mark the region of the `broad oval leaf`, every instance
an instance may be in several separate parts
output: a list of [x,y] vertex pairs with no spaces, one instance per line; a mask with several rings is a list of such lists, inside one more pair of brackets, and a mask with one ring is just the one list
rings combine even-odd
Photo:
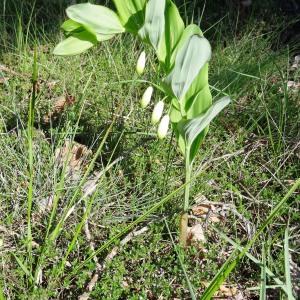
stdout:
[[192,163],[196,156],[203,141],[209,130],[209,126],[207,126],[197,137],[190,146],[189,151],[190,163],[191,161]]
[[71,6],[67,8],[66,12],[68,17],[74,21],[79,23],[90,28],[95,32],[99,34],[113,34],[120,33],[124,32],[124,28],[121,23],[116,13],[109,9],[103,6],[86,3],[76,4]]
[[106,41],[114,37],[116,35],[114,34],[96,34],[96,37],[98,42],[105,41]]
[[176,5],[171,1],[167,0],[166,4],[165,13],[165,29],[157,51],[158,60],[163,63],[165,67],[167,72],[171,69],[171,56],[173,51],[177,45],[179,41],[184,30],[184,23],[180,15]]
[[[89,27],[85,25],[83,25],[70,19],[68,19],[62,24],[61,28],[66,32],[67,36],[74,35],[72,36],[77,35],[74,33],[78,33],[83,31],[87,31],[93,35],[94,35],[98,42],[99,41],[105,41],[110,39],[114,37],[114,34],[100,34],[95,32]],[[87,38],[90,40],[90,37]]]
[[76,55],[86,51],[97,43],[97,41],[96,37],[89,32],[87,31],[82,31],[77,33],[73,33],[72,36],[70,36],[58,44],[55,48],[53,52],[53,54],[63,56],[67,56]]
[[186,104],[185,109],[187,119],[192,119],[202,114],[208,110],[211,107],[212,103],[212,96],[210,91],[210,87],[207,81],[206,83],[198,93],[192,97],[189,101],[184,104]]
[[144,10],[146,4],[146,0],[113,0],[113,1],[115,5],[120,19],[122,24],[128,32],[137,33],[138,31],[142,26],[144,22],[144,14],[143,10]]
[[178,51],[175,61],[175,65],[171,73],[165,78],[164,82],[169,86],[170,86],[174,94],[180,102],[181,102],[187,92],[191,86],[194,80],[197,76],[206,63],[210,60],[211,56],[211,48],[210,44],[207,39],[198,35],[192,35],[186,42]]
[[190,147],[195,140],[219,113],[228,105],[231,101],[229,97],[225,97],[217,101],[203,114],[197,117],[190,120],[184,121],[181,122],[180,127],[180,134],[184,137],[186,144],[187,147]]
[[156,51],[157,50],[165,29],[165,12],[166,0],[150,0],[146,6],[145,18],[145,22],[143,26],[138,33],[142,40],[150,42]]
[[177,45],[173,51],[172,53],[170,63],[171,61],[171,67],[174,65],[176,56],[178,52],[188,40],[191,36],[196,35],[203,36],[201,29],[197,25],[193,24],[192,24],[190,25],[189,25],[185,28]]
[[180,110],[179,110],[173,105],[171,105],[170,114],[169,112],[171,122],[173,123],[177,123],[181,121],[182,120],[182,116]]
[[61,26],[62,29],[67,32],[71,32],[76,30],[80,30],[78,29],[82,28],[82,24],[79,23],[71,19],[69,19],[65,21]]
[[74,33],[82,32],[83,31],[87,31],[92,34],[96,39],[98,37],[96,36],[101,34],[98,34],[88,25],[81,24],[71,19],[69,19],[63,23],[61,27],[65,32],[67,36],[74,35]]
[[178,145],[180,150],[183,155],[184,156],[185,156],[186,146],[184,138],[181,134],[180,131],[180,126],[179,124],[181,123],[172,123],[172,125],[176,138]]

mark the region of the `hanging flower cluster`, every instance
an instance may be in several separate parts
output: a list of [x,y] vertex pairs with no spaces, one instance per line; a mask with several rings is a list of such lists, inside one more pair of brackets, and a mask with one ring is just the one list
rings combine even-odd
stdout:
[[[169,115],[167,114],[162,117],[164,109],[165,103],[164,105],[164,101],[160,100],[155,105],[152,113],[151,120],[152,125],[156,125],[159,123],[157,131],[157,135],[159,139],[164,139],[167,135],[169,127],[170,119]],[[141,106],[143,109],[147,107],[150,104],[154,90],[152,86],[149,86],[145,91],[140,102]],[[144,72],[146,64],[146,55],[144,50],[140,55],[137,62],[136,70],[139,75],[142,75]]]

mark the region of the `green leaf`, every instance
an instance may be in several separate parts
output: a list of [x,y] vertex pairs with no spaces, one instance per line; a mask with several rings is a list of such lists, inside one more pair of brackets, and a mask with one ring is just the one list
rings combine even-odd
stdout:
[[180,15],[176,5],[171,1],[167,1],[166,5],[165,14],[165,26],[164,35],[163,35],[158,48],[157,53],[159,61],[163,63],[166,67],[166,71],[170,70],[171,66],[171,55],[178,43],[184,30],[184,23]]
[[185,28],[177,45],[173,51],[171,57],[171,65],[172,67],[175,62],[175,59],[180,48],[181,49],[184,45],[188,40],[189,40],[191,36],[196,35],[203,36],[202,32],[198,26],[194,24],[190,24],[192,25],[189,25]]
[[138,33],[141,39],[144,41],[151,43],[155,50],[157,50],[165,29],[165,18],[164,14],[165,12],[166,0],[151,0],[146,4],[145,22],[143,26]]
[[173,105],[171,105],[170,114],[169,112],[171,122],[173,123],[177,123],[181,121],[182,120],[182,116],[179,110]]
[[73,5],[67,8],[66,12],[68,17],[74,21],[79,23],[92,29],[95,33],[102,34],[113,34],[120,33],[124,32],[124,28],[121,23],[116,13],[109,9],[103,6],[86,3]]
[[[208,83],[195,95],[186,102],[185,103],[185,111],[187,115],[187,119],[192,119],[202,114],[208,110],[211,107],[212,103],[212,97]],[[204,78],[199,78],[200,82]],[[202,76],[200,74],[197,78]],[[205,71],[207,70],[202,70]]]
[[34,279],[31,273],[26,265],[20,260],[18,256],[13,253],[12,254],[16,260],[19,266],[26,275],[33,281],[34,281]]
[[96,38],[98,42],[105,41],[106,41],[114,37],[116,35],[114,34],[96,34]]
[[126,0],[128,1],[120,0],[113,0],[113,1],[115,5],[120,19],[122,24],[128,32],[137,33],[138,31],[142,26],[144,22],[144,14],[143,10],[144,10],[146,2],[146,0]]
[[195,118],[190,120],[179,122],[181,123],[179,129],[180,127],[181,135],[185,137],[184,138],[187,146],[191,146],[192,144],[198,136],[210,123],[231,101],[229,97],[224,97],[216,102],[203,114],[198,117]]
[[175,65],[171,73],[166,77],[164,81],[172,90],[175,97],[181,102],[187,92],[191,86],[193,82],[201,70],[210,59],[211,55],[211,48],[209,43],[207,39],[198,35],[192,35],[186,42],[178,51],[175,61]]
[[192,163],[195,158],[203,141],[209,130],[209,126],[207,126],[196,138],[193,142],[190,148],[190,149],[189,153],[190,157],[189,159]]
[[[212,96],[209,87],[208,83],[194,98],[193,102],[190,108],[188,109],[187,114],[187,119],[191,119],[195,118],[200,115],[201,115],[205,112],[211,107],[212,103]],[[208,125],[198,136],[193,142],[190,148],[190,161],[193,161],[205,137],[208,132]]]
[[63,56],[67,56],[76,55],[81,53],[87,50],[93,46],[97,43],[97,39],[94,35],[87,31],[82,31],[77,33],[73,33],[72,36],[70,36],[58,44],[55,48],[53,52],[53,54]]
[[74,20],[69,19],[65,21],[61,26],[62,29],[67,32],[71,32],[79,29],[82,29],[82,24],[79,23],[74,21]]
[[184,137],[181,135],[180,128],[180,123],[176,123],[178,124],[173,124],[175,134],[176,138],[179,148],[185,158],[186,152],[186,145]]
[[67,36],[70,36],[75,34],[73,33],[78,33],[83,31],[87,31],[93,35],[99,41],[104,41],[112,38],[113,36],[114,38],[114,34],[101,34],[97,33],[89,26],[81,24],[70,19],[63,23],[61,27],[65,32]]

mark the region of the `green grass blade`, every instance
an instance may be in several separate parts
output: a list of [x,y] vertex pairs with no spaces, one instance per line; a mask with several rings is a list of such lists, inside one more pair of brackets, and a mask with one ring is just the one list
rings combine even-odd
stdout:
[[231,272],[235,267],[238,263],[240,259],[239,251],[235,250],[230,256],[227,260],[222,266],[221,268],[215,276],[210,284],[206,289],[204,293],[201,297],[200,299],[203,300],[210,300],[213,296],[214,294],[219,288],[222,284],[227,278]]
[[261,276],[260,293],[260,300],[266,300],[266,285],[267,287],[266,280],[266,258],[265,251],[265,247],[263,244],[262,249],[262,255],[261,272]]
[[4,292],[2,287],[0,284],[0,300],[5,300]]
[[292,284],[290,266],[290,259],[291,259],[289,251],[289,233],[288,226],[285,231],[284,242],[284,257],[285,273],[285,277],[287,290],[286,294],[287,293],[288,300],[295,300],[293,293]]
[[16,260],[18,264],[25,274],[29,277],[32,282],[34,279],[31,273],[26,265],[13,253],[12,254]]
[[93,170],[96,161],[100,155],[107,139],[112,130],[112,129],[115,124],[117,120],[117,117],[122,109],[122,106],[118,106],[120,107],[117,109],[112,121],[105,134],[97,150],[87,168],[82,178],[77,186],[69,203],[61,219],[53,230],[49,237],[52,242],[57,238],[63,226],[63,225],[67,218],[69,210],[70,210],[77,198],[81,191],[82,186],[83,186],[92,170]]
[[38,76],[37,55],[37,51],[35,47],[33,60],[32,83],[32,94],[30,98],[28,110],[27,138],[28,146],[28,164],[29,182],[27,194],[27,238],[26,243],[27,241],[27,247],[28,251],[29,261],[32,262],[32,240],[31,219],[31,215],[33,199],[33,191],[34,169],[34,165],[33,142],[34,118],[35,103],[37,96],[37,84]]
[[185,279],[187,283],[190,294],[192,300],[196,300],[197,299],[195,294],[193,285],[192,285],[191,281],[190,281],[185,268],[181,257],[176,245],[174,241],[167,222],[165,219],[165,223],[170,237],[174,248],[176,252],[179,262],[185,277]]
[[[266,266],[265,270],[267,275],[274,280],[277,285],[277,287],[280,287],[286,294],[287,290],[285,284]],[[237,249],[241,251],[243,251],[243,247],[231,239],[222,232],[218,230],[215,226],[212,226],[213,229],[217,232],[219,236],[225,240]],[[246,252],[246,256],[251,260],[258,265],[261,263],[258,259],[248,252]]]
[[79,270],[81,269],[96,256],[106,250],[120,238],[135,227],[140,223],[145,221],[148,217],[169,201],[177,194],[183,190],[187,184],[183,184],[178,188],[155,204],[141,216],[131,223],[118,233],[111,238],[101,246],[92,254],[83,261],[78,267],[74,269],[72,273],[66,277],[68,279],[78,273]]
[[[63,259],[60,266],[59,273],[62,272],[63,269],[70,253],[72,252],[78,238],[81,232],[83,227],[87,220],[90,213],[99,188],[100,188],[103,178],[108,171],[119,161],[120,161],[120,158],[113,162],[108,165],[103,171],[98,183],[97,182],[95,190],[94,192],[87,203],[87,208],[81,220],[76,227],[75,233],[71,242],[68,246],[67,250]],[[88,196],[83,195],[83,198]]]
[[[266,289],[268,290],[269,289],[276,289],[281,288],[281,285],[266,285]],[[261,287],[262,286],[257,286],[255,287],[247,288],[248,291],[260,291]]]
[[294,184],[284,197],[275,207],[270,213],[266,220],[263,223],[252,239],[251,239],[240,253],[237,253],[240,251],[236,250],[234,251],[223,265],[201,297],[202,300],[208,300],[212,298],[215,292],[219,289],[221,285],[227,278],[231,272],[239,262],[246,254],[250,249],[267,226],[271,224],[274,219],[280,214],[280,212],[286,204],[287,201],[291,196],[298,188],[300,185],[300,177]]

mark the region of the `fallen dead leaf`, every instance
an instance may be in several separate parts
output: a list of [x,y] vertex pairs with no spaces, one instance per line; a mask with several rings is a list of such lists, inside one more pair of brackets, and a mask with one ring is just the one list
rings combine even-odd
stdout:
[[188,227],[187,232],[188,230],[187,244],[190,245],[197,245],[202,244],[206,242],[206,238],[205,238],[203,229],[201,224],[197,224],[191,227]]
[[71,143],[68,139],[63,146],[63,147],[56,149],[55,158],[56,163],[59,167],[63,167],[65,162],[68,161],[67,166],[66,174],[71,180],[75,180],[79,177],[81,172],[87,164],[89,158],[92,154],[92,151],[86,147],[86,146],[76,142]]
[[298,82],[292,81],[288,81],[287,83],[287,87],[293,90],[298,90],[300,86],[300,83]]
[[[221,299],[226,300],[244,300],[248,299],[244,293],[239,289],[238,289],[237,285],[233,284],[223,284],[225,285],[221,285],[218,291],[217,291],[212,299],[219,300]],[[200,283],[206,288],[209,286],[209,283],[205,281]]]
[[221,285],[219,290],[218,294],[220,294],[220,296],[231,297],[235,296],[237,293],[237,287],[233,286],[229,286]]
[[209,202],[206,198],[207,201],[203,201],[204,203],[197,204],[192,207],[192,214],[197,217],[199,217],[203,219],[213,223],[217,223],[221,222],[222,215],[221,217],[220,213],[219,215],[216,208],[214,204],[208,203]]
[[215,215],[213,215],[209,217],[209,221],[211,221],[213,223],[220,223],[221,221],[221,219]]
[[40,246],[37,242],[33,241],[32,240],[31,244],[33,248],[39,248]]
[[297,70],[299,68],[300,64],[300,55],[296,55],[298,56],[295,56],[293,64],[291,67],[292,70]]
[[54,103],[52,111],[47,114],[43,119],[44,123],[49,123],[51,119],[55,119],[69,106],[73,105],[75,102],[75,97],[68,94],[66,95],[60,96],[54,99]]
[[0,77],[0,84],[4,84],[8,82],[7,81],[10,79],[7,77]]
[[209,201],[206,196],[202,194],[198,194],[195,198],[195,202],[196,204],[209,202]]
[[[287,89],[293,92],[297,92],[298,91],[300,87],[300,83],[298,82],[292,81],[288,81],[287,84]],[[279,92],[283,93],[283,89],[281,86],[279,89]]]
[[50,90],[51,90],[61,81],[57,80],[49,80],[51,81],[47,81],[46,84],[47,88]]
[[0,64],[0,71],[13,75],[17,76],[24,77],[24,75],[20,73],[16,72],[10,68],[4,65]]
[[198,205],[192,207],[192,211],[195,216],[200,216],[205,215],[210,211],[211,207],[210,205],[202,204]]
[[41,213],[43,213],[47,211],[51,211],[53,203],[53,195],[50,196],[46,198],[40,199],[42,200],[38,202],[38,206]]

